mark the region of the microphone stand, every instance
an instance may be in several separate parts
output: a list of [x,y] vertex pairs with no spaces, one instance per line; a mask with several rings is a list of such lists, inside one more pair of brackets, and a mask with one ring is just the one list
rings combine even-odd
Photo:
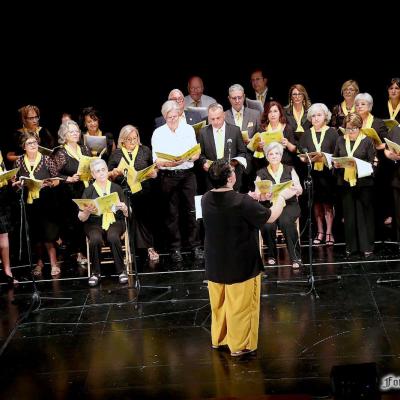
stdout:
[[[25,317],[26,319],[31,311],[35,312],[39,311],[41,304],[41,300],[72,300],[72,297],[67,298],[63,298],[45,297],[41,296],[37,286],[37,282],[35,277],[32,259],[32,252],[30,239],[28,219],[27,220],[26,209],[24,199],[24,186],[25,180],[22,178],[20,178],[21,182],[20,205],[20,248],[19,255],[22,260],[22,233],[25,229],[25,236],[28,258],[29,267],[30,269],[33,287],[33,291],[31,297],[32,301],[28,311]],[[36,308],[33,307],[37,304]]]
[[[316,280],[314,276],[313,270],[312,241],[312,224],[313,188],[313,180],[311,175],[312,167],[312,162],[307,150],[305,153],[308,161],[307,164],[307,176],[304,182],[304,186],[307,192],[308,218],[308,243],[309,265],[309,274],[306,280],[300,280],[292,281],[288,280],[282,281],[276,281],[276,283],[299,283],[303,282],[308,283],[311,285],[308,291],[304,292],[291,293],[275,294],[275,295],[300,295],[305,296],[310,294],[314,294],[315,298],[318,299],[320,298],[316,290],[315,284]],[[334,279],[338,280],[342,279],[340,275],[337,275],[333,278],[318,278],[317,282],[321,281],[325,281]],[[269,297],[274,295],[274,294],[265,294],[261,297]]]
[[[131,197],[132,193],[129,186],[127,182],[127,177],[128,171],[126,168],[124,171],[124,177],[121,183],[121,185],[123,188],[125,204],[127,205],[128,211],[128,216],[129,217],[125,218],[126,224],[126,229],[129,234],[129,252],[131,256],[131,263],[133,266],[133,273],[135,277],[135,282],[134,286],[137,292],[136,301],[136,308],[138,301],[141,288],[146,288],[167,289],[167,293],[172,291],[172,286],[142,286],[140,282],[137,264],[136,260],[136,256],[134,238],[134,233],[131,227],[132,216],[131,209]],[[164,296],[163,295],[157,296],[159,297]],[[127,263],[129,262],[127,259]]]

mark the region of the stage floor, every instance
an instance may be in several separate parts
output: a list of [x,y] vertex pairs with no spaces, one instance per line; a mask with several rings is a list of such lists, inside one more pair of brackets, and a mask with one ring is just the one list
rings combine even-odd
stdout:
[[[2,346],[0,382],[2,399],[129,399],[198,399],[207,398],[268,399],[267,395],[295,393],[326,398],[330,396],[330,370],[335,365],[376,362],[380,370],[380,377],[389,374],[400,376],[400,282],[379,283],[383,280],[400,280],[400,262],[397,244],[378,244],[374,259],[366,261],[344,259],[344,245],[313,247],[313,271],[316,292],[312,292],[307,247],[301,248],[305,268],[295,271],[287,263],[286,248],[279,248],[281,266],[266,267],[263,281],[258,352],[254,356],[242,359],[232,358],[229,353],[212,350],[210,338],[210,310],[203,265],[193,263],[190,254],[185,254],[182,265],[171,265],[168,255],[162,255],[159,263],[153,265],[137,260],[141,287],[139,297],[132,276],[128,286],[119,285],[116,277],[104,277],[98,288],[89,288],[85,270],[69,262],[62,264],[62,279],[51,279],[49,267],[37,285],[42,297],[39,311],[30,314],[17,325],[19,319],[25,315],[32,301],[32,284],[29,280],[29,267],[14,267],[13,272],[22,282],[14,289],[1,285],[0,310],[0,342]],[[43,297],[69,297],[73,300],[56,300]],[[326,281],[318,281],[322,278],[332,278]]]

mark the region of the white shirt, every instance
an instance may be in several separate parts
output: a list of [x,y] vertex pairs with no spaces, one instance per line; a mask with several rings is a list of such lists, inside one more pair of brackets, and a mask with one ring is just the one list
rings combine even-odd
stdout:
[[[153,133],[151,141],[152,148],[153,162],[155,162],[157,158],[156,152],[161,152],[167,154],[179,156],[189,150],[197,144],[194,128],[181,120],[175,132],[171,131],[167,124],[165,124],[155,130]],[[194,163],[192,162],[185,162],[179,166],[166,168],[162,167],[160,168],[172,170],[177,169],[189,169],[193,167]]]
[[[217,102],[216,101],[214,98],[203,94],[200,99],[199,103],[198,103],[197,107],[207,107],[212,104]],[[194,101],[189,94],[187,97],[186,95],[184,99],[185,103],[185,108],[190,107],[194,107],[196,106]]]

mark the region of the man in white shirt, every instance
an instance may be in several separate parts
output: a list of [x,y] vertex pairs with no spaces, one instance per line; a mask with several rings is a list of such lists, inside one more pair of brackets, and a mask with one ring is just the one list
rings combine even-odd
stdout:
[[189,159],[178,161],[167,161],[158,157],[156,152],[173,155],[180,155],[189,150],[197,144],[194,129],[180,118],[181,114],[180,105],[174,100],[169,100],[163,104],[161,111],[166,123],[154,131],[151,141],[153,156],[153,161],[158,164],[162,194],[168,210],[165,220],[172,261],[177,262],[184,261],[181,252],[182,244],[179,221],[182,217],[187,224],[188,242],[194,257],[198,260],[203,260],[203,253],[199,246],[197,223],[195,217],[195,206],[194,197],[196,193],[196,179],[193,169],[193,161],[199,158],[199,154]]
[[188,81],[188,89],[189,95],[184,98],[185,102],[185,108],[190,107],[196,107],[209,108],[207,107],[217,101],[213,98],[204,94],[204,87],[203,82],[201,78],[197,76],[191,76]]

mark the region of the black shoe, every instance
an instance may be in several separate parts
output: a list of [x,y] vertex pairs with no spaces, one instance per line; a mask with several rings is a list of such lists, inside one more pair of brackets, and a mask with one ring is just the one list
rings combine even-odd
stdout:
[[171,260],[175,263],[182,262],[183,260],[182,254],[181,254],[180,250],[172,250],[170,254]]
[[89,278],[88,283],[90,287],[96,287],[99,283],[100,277],[94,274]]
[[199,261],[204,260],[204,254],[203,250],[199,247],[197,247],[192,250],[192,254],[195,259]]

